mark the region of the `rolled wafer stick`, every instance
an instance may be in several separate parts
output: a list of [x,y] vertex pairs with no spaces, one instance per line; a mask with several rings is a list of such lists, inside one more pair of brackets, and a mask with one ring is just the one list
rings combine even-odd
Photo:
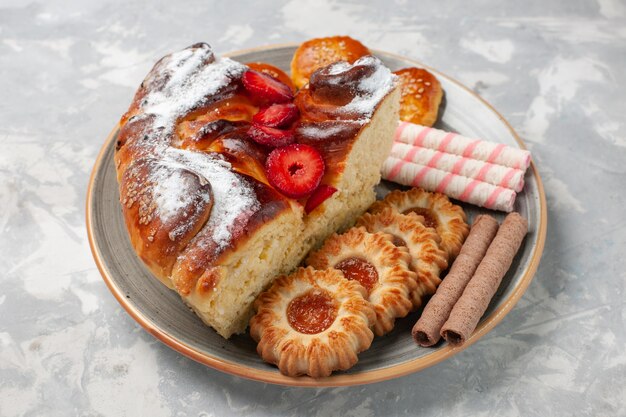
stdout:
[[443,193],[455,199],[491,209],[509,212],[513,210],[516,193],[510,189],[497,186],[423,165],[409,162],[390,156],[384,161],[382,169],[382,177],[387,180],[405,185],[424,188],[429,191]]
[[502,187],[509,188],[517,192],[522,191],[524,184],[524,171],[520,170],[460,156],[423,147],[415,146],[400,142],[394,142],[391,152],[391,156],[402,159],[406,161],[428,166],[433,168],[485,182]]
[[528,221],[517,213],[511,213],[506,217],[489,247],[485,256],[480,263],[460,298],[454,306],[447,321],[442,326],[441,335],[447,342],[454,346],[462,345],[472,333],[488,306],[510,266],[528,230]]
[[401,121],[398,126],[394,137],[396,141],[446,152],[491,163],[524,170],[529,166],[531,158],[529,151],[520,149],[502,144],[478,139],[469,138],[455,133]]
[[492,217],[488,215],[479,215],[474,220],[470,232],[450,270],[424,309],[419,319],[413,328],[412,333],[414,339],[419,346],[428,347],[434,345],[440,340],[440,332],[455,304],[462,294],[467,284],[473,276],[476,269],[483,258],[498,229],[498,222]]

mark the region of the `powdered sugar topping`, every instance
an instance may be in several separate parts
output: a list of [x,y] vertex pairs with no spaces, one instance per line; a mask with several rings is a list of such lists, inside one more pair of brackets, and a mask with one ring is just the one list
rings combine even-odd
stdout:
[[351,102],[342,107],[342,111],[347,112],[355,112],[363,115],[365,123],[371,117],[377,105],[393,88],[397,77],[376,57],[367,55],[354,62],[353,66],[361,65],[374,66],[374,72],[370,75],[361,79],[356,87],[357,93]]
[[312,138],[319,139],[327,138],[337,136],[341,134],[346,130],[349,125],[344,124],[346,123],[334,122],[336,123],[327,123],[322,125],[313,123],[314,124],[303,124],[298,127],[298,133],[304,136]]
[[181,192],[192,188],[192,178],[183,174],[185,171],[178,169],[174,169],[170,166],[165,165],[160,169],[156,169],[152,172],[151,183],[155,184],[153,189],[153,193],[159,216],[162,222],[166,223],[176,216],[183,210],[193,204],[198,195],[207,204],[210,200],[210,192],[200,193]]
[[177,119],[207,101],[207,99],[229,86],[233,80],[240,78],[245,71],[247,67],[228,58],[216,58],[208,45],[202,43],[194,48],[190,48],[171,54],[153,70],[152,79],[162,79],[167,81],[157,89],[148,92],[142,104],[144,113],[155,115],[154,128],[165,128],[165,135],[171,131]]
[[351,68],[351,66],[348,62],[344,61],[338,61],[328,66],[327,73],[329,75],[336,75],[346,71]]
[[[257,210],[259,206],[254,190],[242,177],[232,171],[231,165],[219,155],[174,148],[170,146],[157,147],[146,187],[151,187],[152,205],[145,211],[150,215],[155,214],[163,224],[171,224],[170,238],[173,242],[197,224],[207,204],[213,203],[208,221],[204,228],[219,250],[227,246],[232,238],[232,232],[237,218],[247,212]],[[153,69],[144,82],[146,93],[141,102],[142,117],[152,116],[151,128],[145,132],[147,138],[155,139],[175,136],[174,129],[177,120],[196,108],[229,94],[240,85],[236,82],[248,67],[228,58],[217,58],[207,44],[198,44],[191,47],[164,57]]]
[[[232,229],[237,218],[243,214],[258,210],[259,204],[253,189],[236,174],[232,171],[230,163],[222,159],[220,155],[178,149],[168,148],[160,162],[165,169],[156,170],[153,177],[155,201],[160,219],[164,222],[179,214],[188,204],[208,203],[209,194],[190,193],[189,176],[184,175],[185,170],[194,174],[200,179],[200,183],[210,183],[213,197],[213,205],[208,223],[204,226],[210,231],[212,239],[220,250],[230,243]],[[190,218],[174,230],[174,238],[192,225],[194,219]]]

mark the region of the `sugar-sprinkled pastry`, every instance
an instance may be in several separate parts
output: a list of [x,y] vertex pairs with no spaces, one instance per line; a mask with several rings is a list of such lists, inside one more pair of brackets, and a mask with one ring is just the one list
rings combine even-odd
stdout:
[[411,256],[411,269],[417,273],[417,290],[411,293],[414,309],[420,308],[425,297],[433,294],[441,281],[439,277],[441,272],[447,268],[447,253],[440,249],[439,245],[440,239],[434,229],[424,226],[424,218],[414,213],[401,214],[389,207],[375,214],[366,213],[358,219],[356,225],[365,227],[370,233],[383,232],[392,235],[394,245],[407,247]]
[[[309,111],[324,107],[330,115],[311,120],[295,101],[293,89],[282,70],[258,62],[249,67],[230,59],[216,56],[207,43],[199,43],[160,59],[139,87],[129,108],[120,121],[120,129],[115,142],[115,160],[122,212],[130,242],[136,254],[163,284],[175,290],[203,321],[225,338],[246,331],[253,308],[253,300],[279,276],[292,270],[303,260],[309,250],[335,231],[348,226],[375,201],[374,187],[380,180],[380,168],[390,149],[397,124],[400,92],[396,85],[396,79],[380,60],[370,57],[361,61],[357,69],[344,63],[340,70],[320,77],[307,88]],[[326,98],[339,95],[350,100],[345,105]],[[332,82],[339,78],[345,82],[333,88]],[[342,123],[337,123],[337,113],[342,116]]]
[[315,378],[328,376],[335,370],[347,370],[356,363],[358,353],[369,348],[374,337],[370,327],[375,319],[375,313],[367,299],[367,290],[357,282],[345,279],[339,271],[333,269],[317,270],[310,268],[298,268],[292,275],[279,277],[268,291],[261,294],[255,302],[256,315],[250,320],[250,333],[253,339],[258,342],[257,351],[263,360],[278,366],[281,373],[290,376],[308,375]]
[[406,316],[412,309],[411,293],[417,290],[416,274],[409,269],[410,257],[407,247],[396,247],[392,242],[393,236],[383,233],[368,233],[365,228],[360,227],[351,229],[342,235],[335,234],[328,238],[321,249],[309,255],[307,264],[317,269],[334,268],[342,272],[346,278],[360,282],[368,290],[368,298],[376,313],[376,318],[373,328],[375,335],[380,336],[392,330],[396,318]]
[[302,43],[295,51],[291,64],[291,74],[293,82],[297,88],[301,88],[309,81],[309,77],[318,69],[339,61],[344,61],[352,63],[362,56],[369,55],[370,51],[362,44],[356,40],[346,36],[332,36],[334,37],[318,38],[312,39]]
[[443,95],[443,91],[439,82],[435,76],[425,69],[421,68],[412,67],[396,71],[393,73],[399,76],[402,94],[400,112],[400,120],[427,126],[431,126],[435,124],[438,116],[438,112]]
[[458,253],[469,231],[469,227],[466,222],[466,216],[462,208],[451,203],[445,195],[438,193],[431,193],[415,187],[407,191],[394,190],[381,201],[375,202],[370,208],[369,212],[374,213],[380,212],[386,207],[391,207],[403,214],[414,212],[424,217],[426,226],[434,228],[441,239],[440,247],[448,254],[448,262],[452,262]]

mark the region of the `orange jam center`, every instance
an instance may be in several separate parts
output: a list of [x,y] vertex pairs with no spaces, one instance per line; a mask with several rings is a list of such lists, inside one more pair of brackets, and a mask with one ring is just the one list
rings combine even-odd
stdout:
[[407,246],[405,240],[404,240],[398,236],[394,235],[392,235],[392,243],[397,247],[405,247]]
[[435,228],[438,226],[438,221],[436,216],[430,209],[419,207],[414,207],[404,211],[403,214],[407,214],[413,212],[424,217],[425,221],[424,224],[426,227]]
[[355,257],[351,257],[346,259],[345,259],[335,265],[334,268],[340,270],[344,275],[348,279],[357,281],[366,288],[369,293],[371,290],[378,281],[378,273],[375,267],[370,263],[363,259]]
[[291,300],[287,308],[287,318],[290,325],[293,329],[301,333],[308,334],[316,334],[322,332],[331,326],[337,315],[337,306],[335,301],[327,291],[318,289],[313,289]]

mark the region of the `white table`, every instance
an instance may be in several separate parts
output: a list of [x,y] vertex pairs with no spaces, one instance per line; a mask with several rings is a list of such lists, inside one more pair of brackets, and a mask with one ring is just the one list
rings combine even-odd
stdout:
[[[91,416],[127,416],[326,415],[363,416],[386,415],[472,416],[626,415],[626,4],[621,0],[516,2],[423,1],[418,4],[407,1],[341,2],[324,0],[308,6],[295,1],[249,2],[190,2],[109,1],[0,1],[0,344],[0,415]],[[156,58],[203,39],[222,52],[265,44],[291,42],[329,34],[349,34],[373,48],[399,53],[422,61],[460,80],[486,98],[511,122],[530,147],[545,183],[549,209],[548,240],[537,276],[520,302],[498,327],[479,342],[452,359],[414,375],[370,386],[316,390],[278,387],[239,379],[199,365],[162,345],[145,332],[124,312],[104,285],[90,255],[84,224],[84,198],[90,170],[99,148]]]

